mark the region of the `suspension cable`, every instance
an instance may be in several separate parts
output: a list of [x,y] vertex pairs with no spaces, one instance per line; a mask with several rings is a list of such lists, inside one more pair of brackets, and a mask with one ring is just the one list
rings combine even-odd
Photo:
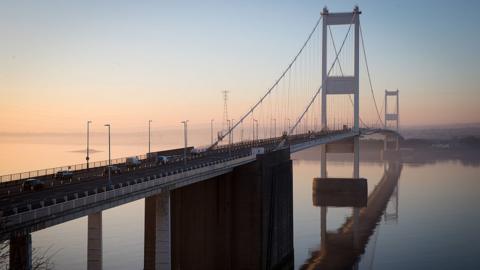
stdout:
[[215,143],[211,145],[208,149],[211,149],[217,145],[221,141],[229,134],[246,118],[255,110],[272,91],[284,77],[287,72],[289,71],[300,55],[310,40],[316,30],[322,19],[322,14],[320,16],[306,40],[296,55],[281,75],[275,82],[261,98],[250,110],[241,117],[239,121],[230,127],[226,133],[219,136]]
[[[355,18],[355,12],[352,17],[352,21],[349,25],[349,27],[344,39],[340,47],[340,49],[336,55],[334,60],[328,71],[326,78],[323,79],[322,83],[308,104],[303,112],[297,120],[293,127],[292,127],[286,137],[290,136],[297,126],[301,121],[319,94],[323,89],[323,87],[325,83],[325,81],[329,76],[335,64],[335,63],[338,59],[339,55],[343,48],[345,44],[347,38],[351,30],[351,27]],[[285,142],[286,138],[285,138],[278,144],[277,149],[283,146]]]
[[364,41],[362,28],[360,24],[360,34],[362,45],[363,52],[364,58],[365,63],[369,81],[370,88],[376,111],[377,113],[378,119],[381,125],[384,125],[383,121],[381,119],[377,104],[374,92],[370,73],[367,59]]

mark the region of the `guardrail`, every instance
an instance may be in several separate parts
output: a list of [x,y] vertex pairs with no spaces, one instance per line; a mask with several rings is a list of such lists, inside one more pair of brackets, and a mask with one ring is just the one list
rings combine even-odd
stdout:
[[[43,176],[52,175],[59,171],[67,170],[72,171],[78,171],[87,169],[87,163],[83,163],[81,164],[68,165],[57,167],[37,170],[25,172],[9,174],[0,176],[0,183],[11,182],[9,181],[14,181]],[[108,160],[101,161],[89,162],[89,168],[93,169],[94,168],[103,167],[108,165]],[[112,159],[111,162],[112,165],[121,164],[126,162],[127,157],[121,157],[123,158]],[[139,155],[135,156],[129,156],[132,157],[136,157],[140,160],[144,160],[148,157],[145,155]]]
[[47,201],[40,201],[40,206],[34,209],[32,204],[28,204],[26,211],[19,212],[15,208],[13,213],[9,215],[0,216],[0,228],[4,229],[13,226],[26,222],[30,222],[42,218],[49,216],[54,216],[63,212],[71,210],[78,207],[83,207],[134,193],[138,191],[146,190],[156,186],[160,187],[165,184],[171,184],[183,178],[193,177],[204,174],[213,170],[223,169],[247,162],[254,158],[252,155],[238,155],[240,156],[231,157],[216,161],[212,161],[207,163],[193,166],[166,173],[157,174],[129,181],[124,184],[118,184],[109,189],[105,186],[100,189],[95,189],[91,191],[86,191],[82,193],[76,193],[64,196],[63,200],[58,200],[54,199]]

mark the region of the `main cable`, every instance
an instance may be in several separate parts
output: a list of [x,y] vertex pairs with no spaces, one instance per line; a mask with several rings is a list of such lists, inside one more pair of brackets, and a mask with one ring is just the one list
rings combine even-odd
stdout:
[[307,39],[299,51],[281,75],[269,89],[255,105],[245,114],[244,114],[236,124],[230,127],[228,131],[217,138],[216,142],[207,149],[211,149],[217,145],[221,141],[229,134],[246,118],[252,113],[272,91],[284,77],[285,75],[291,68],[310,40],[317,28],[321,21],[323,16],[321,14],[312,30],[308,36]]
[[362,47],[364,58],[365,63],[368,77],[369,81],[370,88],[372,96],[379,121],[382,126],[384,125],[383,121],[381,119],[377,104],[374,92],[370,73],[367,59],[366,54],[365,46],[364,42],[363,33],[361,25],[360,26],[360,34],[362,45]]

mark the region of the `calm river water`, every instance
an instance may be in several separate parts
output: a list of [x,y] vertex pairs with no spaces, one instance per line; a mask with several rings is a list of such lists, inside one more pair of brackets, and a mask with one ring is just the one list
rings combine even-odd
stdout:
[[[480,254],[480,234],[479,230],[480,216],[480,168],[477,163],[466,164],[455,160],[446,160],[435,162],[404,162],[396,190],[392,194],[385,211],[369,240],[357,264],[358,269],[478,269],[478,258]],[[318,148],[293,155],[294,198],[294,262],[295,268],[307,267],[321,248],[320,209],[312,204],[312,179],[319,176],[320,165]],[[103,249],[104,269],[143,269],[143,251],[144,199],[112,209],[103,212]],[[54,269],[86,269],[87,237],[87,219],[84,217],[36,232],[32,234],[34,254],[46,254],[50,259]],[[0,164],[0,174],[50,166],[81,163],[84,158],[84,153],[74,151],[82,149],[82,145],[47,141],[40,143],[29,143],[16,140],[1,143]],[[360,165],[360,175],[368,180],[368,189],[370,194],[384,174],[384,164],[374,158],[362,158]],[[328,175],[338,177],[351,177],[353,169],[351,157],[335,157],[328,161]],[[328,208],[327,217],[327,231],[337,231],[352,214],[352,208]],[[144,145],[133,144],[125,146],[115,145],[114,157],[132,154],[142,154],[145,150]],[[92,155],[92,160],[103,160],[107,154],[102,151]],[[102,150],[106,147],[100,143],[92,148]]]

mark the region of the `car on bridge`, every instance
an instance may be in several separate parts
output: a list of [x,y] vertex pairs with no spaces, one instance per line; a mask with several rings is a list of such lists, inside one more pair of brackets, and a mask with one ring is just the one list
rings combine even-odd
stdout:
[[43,180],[31,178],[26,180],[22,183],[22,191],[40,190],[44,188],[46,186]]
[[73,177],[73,172],[66,170],[61,170],[63,171],[59,171],[55,174],[54,178],[58,180],[71,180]]
[[118,175],[122,173],[121,169],[118,166],[113,165],[105,167],[103,172],[103,176],[108,176],[109,170],[110,167],[110,174],[113,175]]
[[166,155],[162,155],[159,153],[147,153],[147,159],[152,162],[155,162],[157,165],[162,164],[167,164],[167,163],[172,161],[174,157]]
[[162,155],[157,155],[156,158],[156,164],[167,164],[170,160],[171,162],[171,157]]

